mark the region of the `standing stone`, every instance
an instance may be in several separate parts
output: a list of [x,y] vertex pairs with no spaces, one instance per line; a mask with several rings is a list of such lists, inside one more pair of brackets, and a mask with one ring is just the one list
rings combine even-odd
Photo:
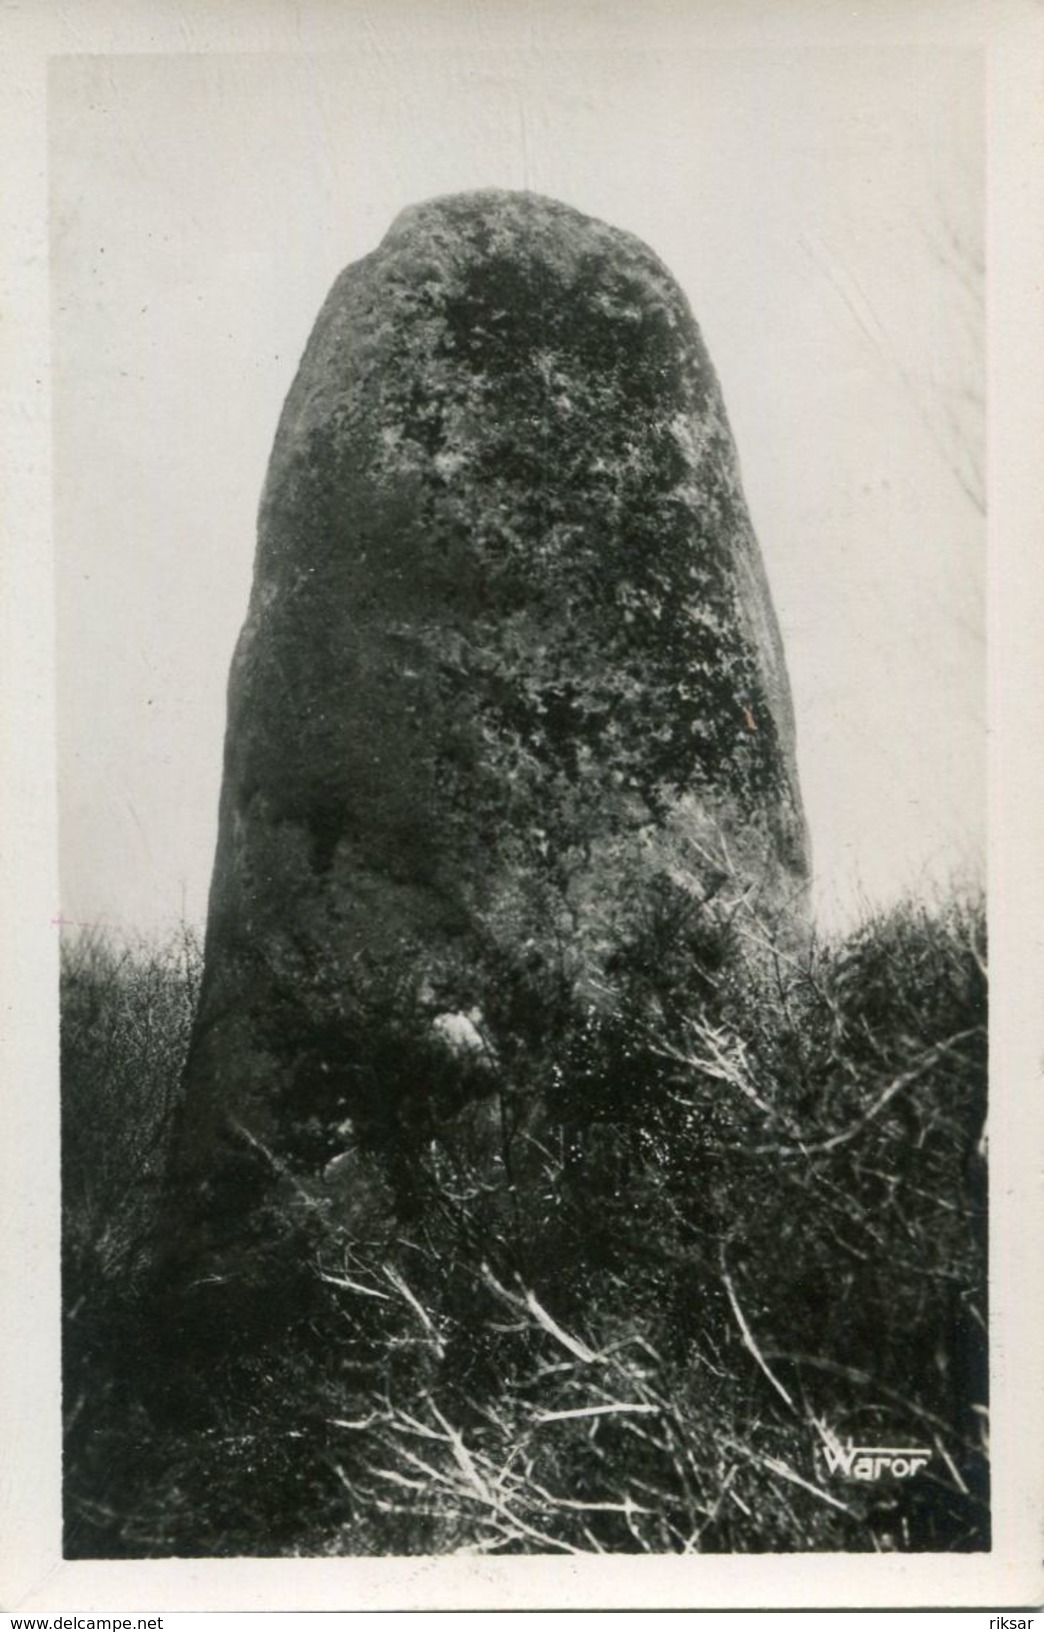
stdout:
[[349,1207],[395,1210],[409,1190],[410,1138],[428,1138],[527,1054],[602,1015],[654,1022],[678,960],[723,891],[801,896],[808,866],[782,649],[717,381],[685,297],[658,258],[637,239],[538,195],[492,191],[442,198],[404,211],[376,250],[339,276],[318,318],[282,414],[262,500],[252,598],[231,671],[223,788],[201,1002],[187,1072],[176,1168],[212,1238],[242,1236],[273,1184],[302,1185],[342,1172]]

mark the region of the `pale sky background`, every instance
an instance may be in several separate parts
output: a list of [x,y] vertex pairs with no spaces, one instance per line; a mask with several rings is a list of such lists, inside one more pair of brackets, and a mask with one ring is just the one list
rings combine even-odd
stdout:
[[257,502],[280,408],[320,304],[341,267],[375,247],[400,207],[428,196],[479,186],[531,187],[638,234],[665,260],[689,297],[720,377],[784,638],[797,716],[800,776],[812,835],[818,912],[828,925],[957,871],[980,874],[985,841],[982,57],[968,50],[702,50],[679,34],[641,50],[601,46],[590,29],[548,41],[521,31],[501,45],[393,50],[362,26],[352,54],[63,57],[52,63],[50,86],[54,437],[62,914],[154,931],[180,916],[202,923],[215,842],[227,670],[249,592]]

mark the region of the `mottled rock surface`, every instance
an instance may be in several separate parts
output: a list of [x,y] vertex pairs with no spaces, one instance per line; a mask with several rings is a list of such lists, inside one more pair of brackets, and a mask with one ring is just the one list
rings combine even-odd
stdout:
[[[717,381],[685,297],[656,255],[632,236],[530,193],[485,192],[438,199],[400,214],[378,249],[340,275],[319,316],[281,417],[262,502],[252,599],[232,667],[219,841],[210,905],[203,995],[188,1067],[178,1174],[235,1231],[276,1174],[315,1182],[344,1170],[399,1202],[409,1189],[409,1143],[489,1092],[526,1047],[605,1013],[654,1017],[674,954],[683,959],[688,931],[723,887],[800,895],[808,867],[788,689],[780,641]],[[379,1177],[358,1178],[359,1149],[381,1152]]]

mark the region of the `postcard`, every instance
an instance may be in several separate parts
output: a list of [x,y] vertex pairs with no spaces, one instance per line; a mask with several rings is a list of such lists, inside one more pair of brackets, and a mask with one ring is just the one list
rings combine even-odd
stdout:
[[3,928],[13,998],[5,1055],[11,1337],[2,1371],[8,1479],[3,1598],[10,1611],[1028,1606],[1040,1598],[1039,834],[1039,347],[1036,57],[1042,26],[1031,7],[750,5],[255,4],[226,12],[151,2],[128,11],[95,4],[5,19],[5,470],[8,867]]

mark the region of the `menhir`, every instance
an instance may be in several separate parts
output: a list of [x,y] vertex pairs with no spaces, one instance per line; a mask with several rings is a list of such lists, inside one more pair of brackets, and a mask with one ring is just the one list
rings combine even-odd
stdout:
[[792,714],[781,645],[716,377],[684,295],[656,256],[634,237],[531,193],[483,192],[434,200],[400,214],[378,249],[340,275],[319,316],[282,414],[264,490],[251,604],[232,664],[219,839],[210,903],[202,995],[187,1070],[174,1173],[179,1216],[194,1253],[241,1252],[292,1197],[323,1197],[340,1174],[345,1204],[363,1231],[415,1201],[417,1157],[506,1082],[540,1082],[545,1117],[569,1097],[569,1062],[593,1027],[647,1034],[685,990],[692,1001],[713,926],[745,891],[773,906],[804,899],[808,851],[795,770]]

